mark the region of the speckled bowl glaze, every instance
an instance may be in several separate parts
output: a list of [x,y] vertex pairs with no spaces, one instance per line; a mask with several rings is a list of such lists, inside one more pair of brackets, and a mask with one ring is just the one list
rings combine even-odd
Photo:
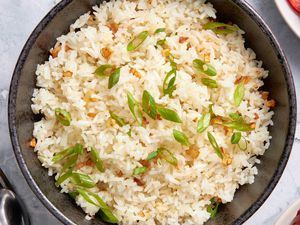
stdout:
[[[277,105],[273,119],[275,125],[270,128],[272,139],[269,149],[261,159],[261,163],[258,167],[259,171],[254,184],[242,186],[237,192],[233,201],[221,207],[220,212],[215,219],[208,221],[206,225],[227,225],[231,224],[238,225],[245,221],[263,204],[274,188],[283,172],[289,157],[294,138],[296,119],[296,95],[292,76],[285,57],[279,45],[274,36],[258,14],[243,0],[211,0],[218,13],[219,20],[224,22],[231,21],[246,31],[245,38],[247,47],[251,47],[256,53],[258,59],[264,62],[264,67],[271,73],[265,81],[264,90],[270,91],[271,97],[276,100]],[[49,49],[56,43],[56,38],[67,32],[70,25],[82,14],[91,10],[92,6],[101,2],[94,0],[64,0],[54,8],[53,8],[39,24],[29,38],[18,60],[11,83],[10,89],[8,114],[11,139],[17,160],[25,178],[35,194],[58,219],[65,224],[76,224],[80,225],[97,224],[105,224],[100,218],[90,221],[84,220],[85,214],[67,195],[61,194],[54,184],[54,178],[47,175],[47,170],[43,168],[28,143],[32,136],[33,122],[41,119],[31,113],[31,98],[36,80],[35,74],[36,66],[48,59]]]

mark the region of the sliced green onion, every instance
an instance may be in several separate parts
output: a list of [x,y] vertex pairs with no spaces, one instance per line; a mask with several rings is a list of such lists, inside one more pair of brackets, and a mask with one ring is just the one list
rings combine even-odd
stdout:
[[156,119],[157,115],[157,113],[156,104],[154,99],[151,95],[147,90],[144,90],[142,98],[142,105],[143,111],[149,115],[152,119]]
[[157,45],[163,46],[166,42],[166,39],[160,39],[162,40],[158,40],[156,44]]
[[220,148],[219,147],[217,142],[216,141],[215,137],[209,132],[207,132],[207,135],[210,142],[212,146],[215,151],[215,152],[218,156],[219,158],[223,159],[223,155]]
[[173,135],[176,141],[177,141],[183,145],[188,146],[190,145],[188,138],[184,133],[178,130],[174,129],[173,130]]
[[58,178],[55,184],[57,187],[63,183],[63,182],[69,178],[71,178],[72,174],[72,172],[70,169],[69,171],[62,175]]
[[120,68],[118,68],[110,75],[108,83],[108,88],[111,89],[114,85],[118,83],[120,76]]
[[207,63],[206,63],[200,59],[196,59],[194,60],[193,61],[193,66],[196,71],[200,73],[203,73],[209,76],[216,76],[217,72],[216,74],[216,69],[211,65]]
[[73,192],[68,192],[69,196],[74,199],[76,199],[76,197],[80,194],[76,191],[71,191]]
[[158,112],[161,116],[163,118],[170,121],[178,123],[182,123],[182,122],[177,113],[174,111],[170,109],[166,108],[159,107],[158,109],[157,107]]
[[84,189],[78,188],[76,189],[79,194],[89,203],[91,204],[99,207],[90,197]]
[[133,175],[137,175],[145,173],[147,170],[147,168],[143,166],[142,167],[138,167],[133,170]]
[[118,223],[118,219],[114,216],[110,209],[102,209],[98,212],[103,221],[110,223]]
[[137,122],[138,122],[139,126],[142,126],[143,117],[138,102],[134,99],[133,95],[129,92],[127,92],[128,105],[130,110]]
[[177,159],[172,152],[165,148],[158,148],[159,155],[165,160],[169,163],[176,166],[178,164],[178,160]]
[[111,118],[115,120],[117,124],[121,127],[126,125],[127,124],[128,124],[125,120],[117,115],[111,111],[109,111],[110,115]]
[[166,28],[159,28],[155,30],[154,34],[161,33],[161,32],[165,32]]
[[240,83],[239,86],[238,84],[234,92],[234,103],[237,108],[241,103],[244,97],[245,92],[245,88],[244,84]]
[[209,127],[211,118],[211,113],[207,113],[203,115],[202,116],[199,120],[197,126],[197,131],[198,133],[202,133],[204,131]]
[[231,143],[234,144],[240,143],[239,142],[241,138],[241,132],[234,132],[231,138]]
[[94,147],[91,147],[90,155],[91,159],[95,164],[97,168],[100,172],[104,172],[105,170],[103,162],[99,156],[98,152],[97,151]]
[[240,114],[238,113],[230,113],[229,116],[232,120],[239,122],[244,122],[244,120]]
[[163,94],[165,95],[169,94],[168,95],[171,97],[174,90],[176,90],[175,79],[176,81],[176,71],[177,70],[173,69],[172,70],[168,72],[163,82]]
[[217,34],[221,34],[223,35],[231,33],[236,31],[240,29],[236,26],[230,25],[224,23],[216,22],[210,22],[205,24],[204,23],[203,28],[206,30],[211,30],[215,33]]
[[[111,210],[101,198],[101,197],[96,194],[83,190],[85,189],[77,188],[77,192],[88,202],[93,205],[94,205],[100,208],[100,209],[99,213],[101,218],[105,221],[111,223],[117,223],[118,221],[118,220],[113,214],[111,211]],[[97,202],[94,202],[89,195],[96,199]]]
[[95,74],[100,77],[104,76],[108,76],[111,75],[112,71],[113,73],[113,65],[107,64],[103,65],[102,65],[96,69]]
[[173,56],[170,52],[168,58],[169,59],[171,67],[172,67],[172,70],[177,70],[177,63],[173,60],[175,59],[174,54]]
[[88,175],[76,172],[73,172],[71,178],[73,183],[79,186],[87,188],[91,188],[95,186],[96,185],[92,179]]
[[211,118],[215,117],[216,116],[214,112],[213,111],[213,104],[210,104],[209,107],[209,113],[211,114]]
[[251,128],[250,124],[244,123],[246,122],[238,121],[231,121],[223,123],[223,126],[234,129],[239,131],[248,132],[254,129],[252,128]]
[[201,81],[204,85],[210,88],[218,88],[218,85],[216,81],[212,79],[208,78],[202,78]]
[[158,151],[154,151],[150,153],[149,153],[146,159],[147,160],[149,161],[155,158],[159,155],[159,151],[157,150]]
[[211,201],[211,203],[207,208],[207,212],[211,213],[210,214],[210,218],[215,218],[216,214],[217,214],[220,203],[215,201],[215,198],[213,198],[209,201]]
[[66,126],[70,126],[72,120],[71,115],[69,112],[65,110],[60,108],[56,108],[55,111],[56,120],[62,124],[62,125]]
[[83,146],[80,144],[76,144],[75,146],[71,147],[68,148],[58,153],[56,153],[52,159],[52,162],[57,162],[75,153],[76,154],[82,154],[83,152]]
[[133,51],[139,47],[145,40],[148,37],[149,33],[148,31],[144,31],[140,33],[131,41],[129,43],[127,46],[127,51],[131,52],[132,51]]
[[243,151],[245,151],[247,148],[248,142],[245,137],[242,136],[241,140],[238,142],[238,147]]
[[60,173],[62,174],[62,173],[68,169],[73,169],[74,165],[75,166],[78,159],[78,154],[72,154],[64,164],[62,169]]

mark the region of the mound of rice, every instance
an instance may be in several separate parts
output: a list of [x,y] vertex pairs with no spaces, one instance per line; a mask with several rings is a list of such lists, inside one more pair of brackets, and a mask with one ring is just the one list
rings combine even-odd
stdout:
[[[115,0],[94,7],[93,12],[84,14],[70,26],[70,32],[58,38],[49,60],[37,67],[37,87],[33,94],[32,111],[37,114],[42,113],[45,117],[34,125],[33,134],[37,141],[35,150],[43,166],[49,169],[49,175],[58,178],[63,165],[52,161],[54,154],[80,142],[86,148],[94,146],[104,163],[105,172],[101,173],[89,160],[87,153],[81,155],[74,170],[89,175],[97,185],[89,190],[99,195],[109,205],[121,224],[173,224],[202,224],[211,217],[207,210],[211,197],[217,197],[224,203],[232,201],[236,190],[243,184],[253,183],[257,170],[254,163],[260,163],[256,156],[263,154],[268,147],[270,139],[267,125],[272,125],[272,112],[258,90],[268,73],[262,67],[262,62],[256,60],[256,55],[252,50],[244,48],[243,30],[224,35],[217,35],[213,31],[202,29],[202,25],[217,17],[213,6],[201,0],[197,1],[187,0],[183,1],[171,0],[164,1],[152,0],[127,1],[123,0]],[[217,116],[226,117],[233,112],[239,112],[246,121],[255,125],[255,129],[250,132],[241,132],[249,144],[244,152],[236,145],[231,144],[232,131],[218,125],[210,125],[204,133],[197,133],[197,121],[208,109],[211,103],[213,111]],[[128,107],[126,92],[131,92],[136,100],[141,102],[143,90],[149,91],[159,105],[172,109],[178,113],[183,123],[176,123],[162,119],[153,120],[144,113],[144,125],[139,127]],[[145,174],[134,176],[132,171],[152,152],[162,146],[172,151],[178,162],[177,168],[161,159],[151,163],[151,168]],[[201,79],[205,75],[195,74],[191,61],[198,58],[203,59],[211,64],[217,71],[218,88],[211,89],[201,83]],[[178,66],[176,82],[176,89],[171,97],[162,93],[163,80],[172,67],[166,57],[166,50],[173,55]],[[121,66],[119,82],[111,89],[107,88],[108,78],[95,76],[96,68],[104,64]],[[199,156],[193,160],[187,153],[188,148],[178,143],[172,135],[173,129],[184,131],[192,145],[196,146]],[[237,108],[233,99],[236,83],[242,77],[247,77],[244,100]],[[130,40],[144,30],[149,31],[149,36],[136,51],[128,52],[126,48]],[[70,112],[72,119],[71,126],[64,126],[56,121],[55,108],[61,108]],[[77,196],[76,201],[91,219],[100,208],[89,203],[81,196]],[[224,163],[214,151],[207,137],[207,131],[211,132],[229,160]],[[121,127],[110,117],[109,109],[130,123]],[[61,184],[62,192],[68,193],[74,186],[68,179]],[[157,41],[166,39],[167,50],[161,46],[156,45]],[[166,28],[167,32],[153,33],[158,28]],[[127,134],[131,128],[131,135]]]

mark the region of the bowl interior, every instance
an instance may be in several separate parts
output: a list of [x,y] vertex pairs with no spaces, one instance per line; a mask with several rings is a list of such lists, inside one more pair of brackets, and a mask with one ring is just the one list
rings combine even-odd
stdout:
[[[218,13],[218,20],[226,22],[230,21],[237,24],[245,31],[246,46],[252,48],[256,53],[258,59],[263,61],[263,67],[269,71],[269,76],[265,81],[264,90],[270,91],[271,98],[275,99],[277,104],[273,118],[274,124],[270,129],[272,139],[270,147],[261,159],[261,163],[258,167],[259,171],[254,184],[242,186],[237,192],[233,201],[221,207],[220,212],[216,218],[206,223],[211,224],[225,225],[232,224],[240,224],[248,218],[259,208],[275,186],[285,167],[291,148],[295,128],[296,110],[295,92],[291,75],[280,50],[267,29],[258,17],[248,7],[243,1],[211,0]],[[85,220],[83,211],[66,195],[60,194],[54,183],[54,178],[47,175],[47,170],[42,167],[35,154],[27,144],[32,137],[33,122],[41,119],[31,113],[31,98],[35,84],[35,74],[36,66],[48,59],[50,49],[55,43],[57,37],[68,32],[69,26],[82,14],[91,10],[92,6],[101,2],[94,0],[64,0],[48,14],[38,26],[29,39],[22,52],[15,70],[11,85],[9,105],[9,122],[12,140],[18,161],[23,172],[32,189],[48,208],[53,213],[63,222],[67,224],[74,223],[82,225],[91,224],[105,224],[98,219],[90,221]]]

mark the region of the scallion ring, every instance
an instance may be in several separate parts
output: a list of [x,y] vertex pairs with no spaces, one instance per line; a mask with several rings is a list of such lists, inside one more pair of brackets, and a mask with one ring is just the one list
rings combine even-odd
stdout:
[[200,73],[203,73],[209,76],[216,76],[217,72],[216,74],[216,69],[211,65],[207,63],[206,63],[200,59],[196,59],[194,60],[193,61],[193,66],[196,71]]
[[120,74],[120,68],[118,68],[110,75],[108,83],[108,88],[110,89],[119,82]]
[[56,108],[55,111],[56,120],[60,123],[65,126],[70,126],[72,120],[71,115],[68,111],[65,110],[60,108]]
[[152,119],[156,119],[157,115],[157,113],[156,104],[154,99],[152,95],[146,90],[144,90],[142,98],[142,105],[143,111],[149,115]]
[[241,136],[241,132],[234,132],[231,138],[231,143],[234,144],[238,144],[240,140],[242,135]]
[[181,120],[176,112],[170,109],[161,107],[159,107],[157,108],[159,115],[160,113],[161,117],[167,120],[178,123],[182,123],[182,120]]
[[90,156],[91,159],[95,164],[97,168],[100,172],[104,172],[105,170],[103,162],[100,157],[97,151],[94,147],[91,147]]
[[128,105],[130,110],[137,122],[138,122],[139,126],[142,126],[143,118],[142,113],[140,109],[140,107],[138,103],[134,98],[132,94],[129,92],[127,92]]
[[115,120],[117,124],[121,127],[126,125],[127,124],[128,124],[124,119],[120,117],[116,114],[111,111],[109,111],[110,117]]
[[131,52],[132,51],[136,50],[145,40],[148,37],[149,33],[148,31],[144,31],[140,33],[131,41],[129,43],[127,46],[127,51]]
[[211,30],[215,33],[217,34],[221,34],[223,35],[231,33],[236,31],[240,29],[236,26],[231,25],[223,23],[217,22],[210,22],[205,24],[204,23],[203,28],[206,30]]
[[113,65],[107,64],[103,65],[102,65],[96,69],[95,74],[100,77],[104,76],[108,76],[111,75],[112,71],[113,73]]
[[155,158],[159,155],[159,151],[157,150],[155,151],[154,151],[148,154],[148,155],[146,159],[148,161],[149,161]]
[[216,81],[212,79],[208,78],[202,78],[201,80],[202,84],[203,84],[208,87],[211,88],[218,88],[218,85]]
[[167,161],[169,163],[176,166],[178,164],[178,160],[177,159],[172,152],[165,148],[158,148],[158,150],[160,157]]
[[88,175],[76,172],[73,172],[71,177],[72,183],[73,183],[79,186],[87,188],[91,188],[95,186],[96,185],[92,179]]
[[244,97],[245,92],[245,88],[244,84],[241,83],[237,85],[235,90],[234,93],[234,104],[237,108],[240,105]]
[[202,133],[204,131],[209,127],[211,118],[211,113],[207,113],[203,115],[202,116],[199,120],[197,126],[197,131],[198,133]]
[[219,146],[218,145],[218,144],[215,138],[211,133],[212,132],[207,132],[207,135],[210,142],[215,152],[219,158],[223,159],[223,155]]
[[166,28],[159,28],[155,30],[154,34],[158,34],[159,33],[167,31],[166,30]]
[[188,138],[183,132],[179,131],[180,130],[173,129],[173,136],[175,139],[177,141],[183,145],[188,146],[190,145]]
[[133,170],[133,175],[137,175],[145,173],[147,170],[147,168],[143,166],[142,167],[138,167]]
[[165,95],[169,94],[168,95],[171,97],[174,90],[176,90],[176,84],[175,86],[176,76],[176,71],[177,70],[173,69],[172,70],[168,72],[163,82],[163,94]]

